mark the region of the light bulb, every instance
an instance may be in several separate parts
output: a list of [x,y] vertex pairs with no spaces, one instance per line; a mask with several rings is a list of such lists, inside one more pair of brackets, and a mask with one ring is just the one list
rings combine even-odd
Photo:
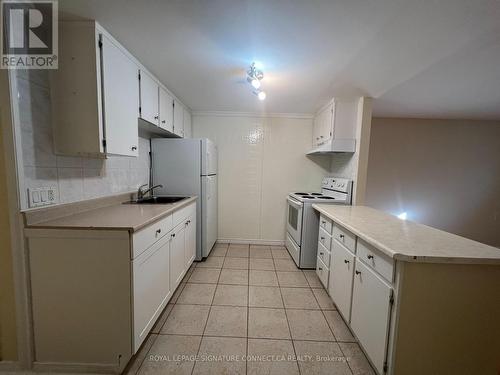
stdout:
[[266,99],[266,93],[264,91],[260,91],[258,94],[259,101],[260,100],[262,101]]
[[254,88],[257,89],[261,86],[259,85],[261,85],[259,80],[255,78],[253,79],[252,79],[251,83]]

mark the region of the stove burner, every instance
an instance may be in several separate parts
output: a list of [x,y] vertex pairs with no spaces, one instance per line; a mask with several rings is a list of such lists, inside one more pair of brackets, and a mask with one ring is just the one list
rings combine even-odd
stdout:
[[306,196],[309,194],[307,193],[306,193],[299,192],[295,193],[297,195]]
[[312,193],[310,195],[316,196],[320,196],[323,194],[319,193]]
[[302,198],[311,199],[315,199],[315,197],[310,195],[305,195],[301,197],[304,197]]
[[322,196],[321,199],[330,199],[334,200],[336,198],[326,196]]

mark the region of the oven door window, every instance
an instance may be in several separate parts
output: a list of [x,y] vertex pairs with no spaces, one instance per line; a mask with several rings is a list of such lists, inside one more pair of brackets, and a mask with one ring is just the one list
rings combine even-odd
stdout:
[[299,210],[296,208],[290,205],[289,206],[288,224],[296,231],[298,230],[298,220]]

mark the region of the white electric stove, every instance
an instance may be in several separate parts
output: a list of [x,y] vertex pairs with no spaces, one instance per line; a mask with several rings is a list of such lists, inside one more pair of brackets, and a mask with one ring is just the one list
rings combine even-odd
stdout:
[[332,177],[325,177],[322,182],[322,188],[321,192],[298,192],[290,193],[287,199],[287,229],[285,245],[290,254],[299,268],[316,268],[316,257],[318,242],[319,220],[319,213],[311,207],[313,203],[331,204],[337,204],[350,205],[352,197],[352,181],[347,179]]

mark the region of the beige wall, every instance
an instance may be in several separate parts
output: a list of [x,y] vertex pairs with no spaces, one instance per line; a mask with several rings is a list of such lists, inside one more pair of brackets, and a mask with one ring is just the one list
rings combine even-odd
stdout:
[[285,225],[286,196],[290,191],[319,190],[322,177],[328,174],[330,160],[326,158],[309,158],[304,154],[312,148],[312,119],[276,118],[266,118],[232,115],[195,115],[193,119],[193,131],[195,137],[206,137],[215,141],[219,149],[219,239],[277,241],[284,241]]
[[[8,108],[5,104],[6,92],[0,93],[0,130],[0,361],[5,360],[17,360],[17,354],[16,326],[15,313],[15,303],[13,277],[13,268],[10,237],[9,214],[9,210],[7,198],[7,189],[6,170],[4,152],[3,127],[8,125]],[[5,80],[7,74],[0,75],[0,88],[5,91],[7,86]]]
[[366,204],[391,213],[407,212],[409,219],[489,244],[500,247],[500,122],[452,120],[390,119],[374,118],[372,123],[368,171]]

